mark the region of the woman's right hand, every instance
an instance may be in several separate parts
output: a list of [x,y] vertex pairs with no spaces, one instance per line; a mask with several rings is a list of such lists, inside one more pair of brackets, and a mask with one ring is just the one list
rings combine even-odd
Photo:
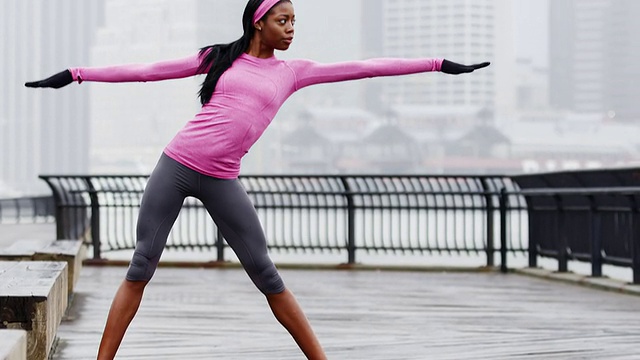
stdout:
[[48,78],[41,80],[33,82],[29,82],[25,83],[25,87],[36,88],[51,88],[58,89],[68,85],[73,82],[73,78],[71,72],[67,69]]

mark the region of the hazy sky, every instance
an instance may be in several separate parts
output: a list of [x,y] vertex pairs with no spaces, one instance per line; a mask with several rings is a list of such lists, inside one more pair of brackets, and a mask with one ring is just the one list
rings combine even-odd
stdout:
[[534,65],[546,67],[548,63],[548,0],[515,0],[517,5],[515,11],[514,21],[516,21],[516,30],[517,34],[515,38],[517,56],[523,58],[532,58]]

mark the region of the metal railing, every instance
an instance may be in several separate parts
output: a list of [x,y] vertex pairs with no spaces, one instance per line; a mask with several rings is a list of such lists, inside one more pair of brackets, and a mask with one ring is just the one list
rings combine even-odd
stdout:
[[49,196],[39,196],[37,197],[30,197],[7,199],[0,199],[0,224],[21,224],[44,223],[52,223],[55,221],[54,212],[55,205],[53,197]]
[[[602,269],[605,264],[631,268],[633,273],[633,282],[640,285],[640,187],[619,187],[615,188],[566,188],[523,190],[511,194],[525,197],[528,203],[529,223],[529,267],[537,267],[539,256],[557,259],[559,272],[567,272],[569,260],[574,260],[591,263],[591,276],[602,277]],[[505,189],[503,196],[510,195]]]
[[[495,266],[494,255],[499,251],[501,269],[507,271],[507,253],[528,254],[530,267],[536,267],[540,256],[557,259],[559,272],[567,272],[569,261],[591,262],[593,277],[602,276],[602,267],[606,264],[632,268],[634,283],[640,283],[640,188],[617,186],[606,188],[588,187],[531,187],[534,182],[545,183],[534,176],[513,178],[493,176],[244,176],[241,180],[256,208],[266,233],[270,249],[283,252],[344,254],[349,265],[356,262],[358,253],[377,254],[473,254],[486,257],[486,266]],[[93,244],[93,257],[100,260],[102,252],[134,248],[135,242],[135,224],[147,176],[42,176],[52,189],[56,203],[57,238],[82,238]],[[187,198],[167,242],[167,248],[217,249],[217,261],[225,261],[226,244],[199,200]],[[570,174],[574,176],[624,178],[606,171],[599,173]],[[557,174],[565,183],[567,174]],[[521,190],[519,181],[530,188]],[[552,175],[541,175],[545,180]]]
[[[343,253],[348,263],[355,263],[357,253],[420,253],[473,254],[485,256],[487,266],[494,266],[494,255],[501,250],[499,229],[504,228],[503,251],[526,253],[528,248],[526,237],[528,230],[524,198],[515,194],[509,195],[508,222],[500,226],[500,190],[505,189],[513,193],[517,189],[509,178],[494,176],[244,176],[241,180],[256,208],[266,233],[270,249],[275,251],[305,253]],[[135,244],[135,224],[141,196],[148,176],[40,176],[51,188],[56,200],[57,238],[83,238],[92,244],[94,259],[100,259],[102,252],[133,248]],[[167,241],[167,248],[200,249],[217,249],[217,261],[224,261],[226,246],[215,225],[200,202],[188,197]]]

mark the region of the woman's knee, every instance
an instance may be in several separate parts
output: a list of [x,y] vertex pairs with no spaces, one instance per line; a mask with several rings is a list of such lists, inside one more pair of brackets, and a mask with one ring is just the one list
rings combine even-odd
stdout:
[[271,263],[263,268],[246,269],[247,272],[259,291],[266,295],[271,294],[277,294],[282,292],[286,289],[283,281],[274,264]]
[[154,274],[159,262],[159,258],[151,259],[143,255],[138,252],[134,252],[134,254],[130,263],[126,276],[126,280],[134,282],[146,282],[150,281]]

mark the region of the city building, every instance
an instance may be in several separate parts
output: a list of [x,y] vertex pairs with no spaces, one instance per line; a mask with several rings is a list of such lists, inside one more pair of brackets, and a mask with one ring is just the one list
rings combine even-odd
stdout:
[[640,109],[636,106],[637,98],[640,93],[640,72],[637,68],[637,60],[640,56],[636,35],[640,29],[637,19],[640,15],[640,2],[623,0],[550,0],[550,57],[552,65],[550,69],[550,98],[552,106],[558,109],[586,113],[599,113],[605,118],[627,121],[634,121],[640,118]]
[[[515,67],[515,56],[512,19],[512,2],[505,0],[479,0],[475,1],[455,0],[448,1],[426,0],[382,0],[381,23],[381,50],[383,56],[412,58],[429,57],[443,57],[456,62],[470,64],[492,60],[494,66],[469,76],[453,77],[440,74],[422,74],[385,80],[378,98],[372,95],[373,102],[383,102],[386,106],[397,105],[479,106],[494,109],[497,114],[507,114],[513,111],[515,83],[508,74]],[[370,46],[379,46],[372,38],[364,43]]]
[[637,45],[638,41],[637,36],[640,32],[640,2],[633,0],[613,0],[606,16],[605,36],[606,40],[605,53],[608,61],[604,68],[607,75],[604,86],[608,117],[625,122],[638,124],[640,117],[640,108],[637,103],[640,96],[640,70],[637,65],[640,58],[640,46]]

